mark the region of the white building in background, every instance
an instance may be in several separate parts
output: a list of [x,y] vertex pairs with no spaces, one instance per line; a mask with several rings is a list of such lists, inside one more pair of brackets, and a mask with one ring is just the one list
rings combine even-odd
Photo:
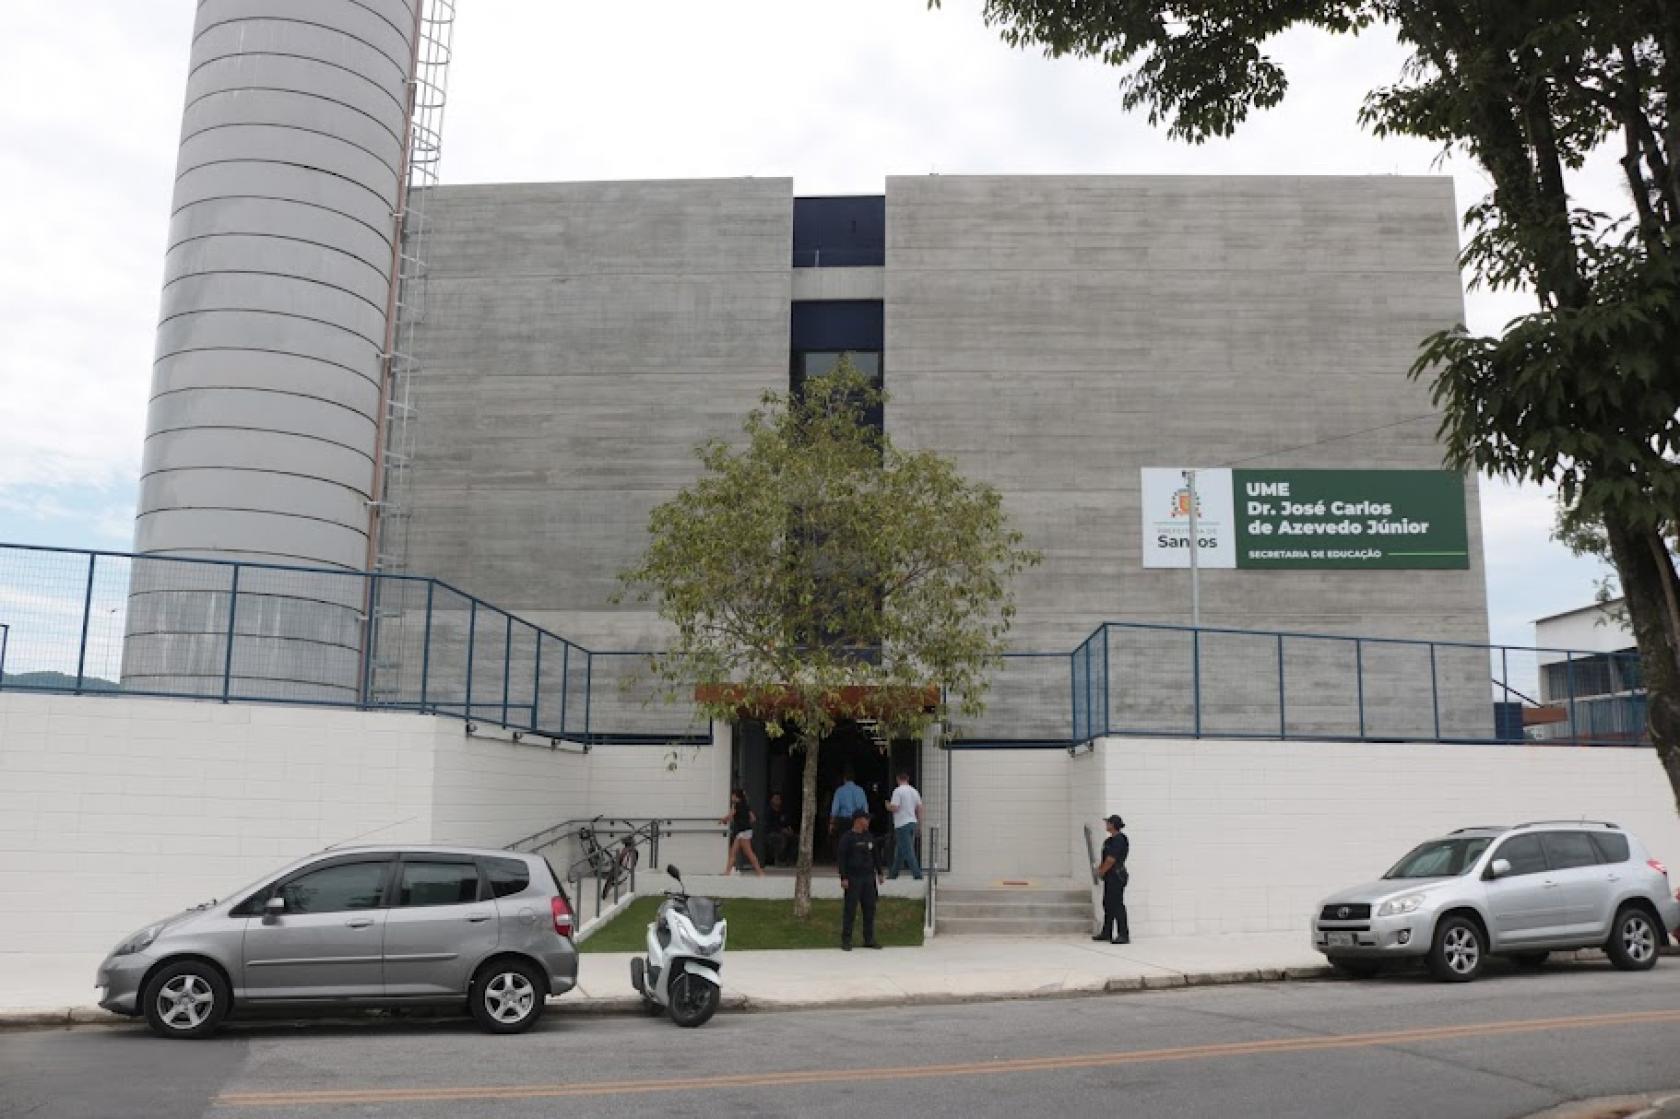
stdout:
[[1627,620],[1625,600],[1616,598],[1541,618],[1535,622],[1540,704],[1555,710],[1557,720],[1530,728],[1534,738],[1551,739],[1572,737],[1571,726],[1578,727],[1578,738],[1612,741],[1638,735],[1646,721],[1636,642]]

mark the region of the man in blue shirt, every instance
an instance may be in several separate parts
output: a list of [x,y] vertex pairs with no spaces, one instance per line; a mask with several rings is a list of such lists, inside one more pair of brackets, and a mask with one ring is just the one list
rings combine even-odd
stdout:
[[842,826],[850,827],[855,814],[860,811],[868,814],[868,803],[866,794],[855,782],[855,772],[850,766],[844,770],[844,781],[836,790],[832,799],[830,815],[830,833],[837,833]]

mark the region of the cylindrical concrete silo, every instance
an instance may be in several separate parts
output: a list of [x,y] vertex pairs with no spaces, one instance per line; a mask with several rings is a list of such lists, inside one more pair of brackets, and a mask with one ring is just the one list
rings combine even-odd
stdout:
[[[380,421],[382,362],[392,301],[394,218],[402,184],[420,0],[200,0],[195,23],[145,444],[135,549],[139,553],[331,567],[353,573],[365,570]],[[364,580],[241,570],[234,659],[226,660],[226,597],[203,593],[229,586],[226,570],[189,571],[182,565],[138,561],[132,578],[123,685],[129,688],[219,695],[227,673],[230,694],[317,700],[354,700],[358,688]]]

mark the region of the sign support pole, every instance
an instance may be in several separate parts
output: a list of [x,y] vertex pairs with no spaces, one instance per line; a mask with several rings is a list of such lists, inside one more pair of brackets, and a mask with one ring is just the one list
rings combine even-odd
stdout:
[[1199,587],[1199,564],[1198,560],[1199,548],[1198,501],[1196,485],[1197,471],[1192,468],[1185,473],[1188,485],[1189,513],[1188,529],[1190,538],[1190,570],[1192,621],[1194,627],[1199,628],[1201,623]]

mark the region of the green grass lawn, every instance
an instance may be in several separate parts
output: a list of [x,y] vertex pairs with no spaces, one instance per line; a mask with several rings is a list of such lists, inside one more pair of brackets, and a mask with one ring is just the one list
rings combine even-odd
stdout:
[[[842,902],[837,899],[813,899],[810,919],[801,922],[792,916],[792,899],[721,899],[723,915],[728,921],[727,951],[838,947]],[[580,952],[640,952],[646,947],[646,929],[663,898],[640,897],[578,947]],[[877,940],[885,946],[921,946],[922,940],[923,903],[919,900],[881,897],[877,914]],[[853,941],[861,944],[861,914]]]

